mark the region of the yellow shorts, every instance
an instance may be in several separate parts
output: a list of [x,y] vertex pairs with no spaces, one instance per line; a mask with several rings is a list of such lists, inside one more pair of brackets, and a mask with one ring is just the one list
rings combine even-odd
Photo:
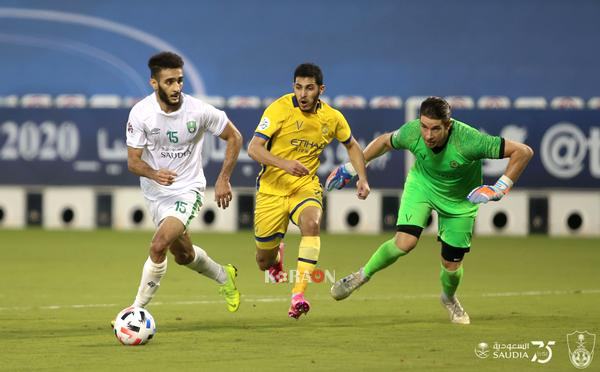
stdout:
[[315,206],[322,210],[322,188],[320,184],[314,183],[303,187],[293,194],[286,196],[273,195],[257,192],[256,198],[254,218],[255,238],[257,247],[263,249],[272,249],[278,246],[285,234],[290,220],[297,225],[299,216],[304,209],[310,206]]

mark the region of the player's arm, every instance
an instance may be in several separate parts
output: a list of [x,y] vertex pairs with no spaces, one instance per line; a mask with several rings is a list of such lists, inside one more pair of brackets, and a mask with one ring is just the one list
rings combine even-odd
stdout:
[[379,136],[370,142],[365,148],[363,152],[364,154],[365,160],[367,163],[383,155],[389,151],[393,149],[391,142],[392,132],[386,133]]
[[251,158],[260,163],[269,166],[273,166],[281,169],[294,176],[301,177],[309,174],[309,170],[300,162],[296,160],[287,160],[274,155],[269,151],[266,148],[267,139],[260,136],[255,135],[251,140],[248,147],[248,154]]
[[517,181],[533,156],[534,154],[533,150],[525,144],[509,140],[505,140],[504,154],[504,158],[510,158],[504,174],[513,181],[513,183]]
[[367,178],[365,158],[363,152],[359,143],[353,138],[345,145],[351,163],[358,176],[357,187],[357,194],[358,198],[363,200],[366,199],[370,192]]
[[151,167],[144,161],[142,159],[143,148],[128,147],[128,170],[138,176],[151,179],[162,185],[167,186],[171,185],[174,181],[177,174],[171,170],[163,169],[156,170]]
[[507,194],[514,184],[519,178],[522,173],[533,156],[534,152],[530,147],[525,144],[509,140],[505,140],[503,158],[510,158],[507,167],[504,173],[494,185],[483,185],[478,187],[471,191],[467,197],[468,200],[475,204],[486,203],[489,201],[495,201],[499,200],[506,194]]
[[230,178],[238,158],[243,141],[242,136],[239,131],[230,120],[218,137],[227,142],[225,156],[220,173],[215,184],[215,201],[220,208],[226,209],[232,199],[232,190],[230,182]]
[[[330,174],[327,179],[325,186],[328,191],[334,189],[341,189],[353,179],[358,174],[360,180],[360,174],[355,167],[351,157],[351,162],[343,164],[335,168]],[[364,159],[366,163],[381,156],[393,148],[391,144],[391,139],[392,133],[385,133],[372,140],[363,151]],[[352,140],[358,145],[358,144],[353,138]]]

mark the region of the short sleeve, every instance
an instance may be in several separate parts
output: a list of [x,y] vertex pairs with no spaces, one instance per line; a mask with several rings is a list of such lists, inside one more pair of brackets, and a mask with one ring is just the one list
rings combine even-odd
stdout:
[[415,121],[407,122],[395,131],[392,134],[390,141],[393,148],[398,150],[402,149],[406,149],[410,150],[414,148],[418,142],[420,136],[420,132],[419,121],[417,120]]
[[487,159],[499,159],[503,157],[503,146],[504,142],[501,137],[489,135],[471,127],[464,127],[460,142],[466,146],[461,146],[465,157],[472,160]]
[[214,135],[218,136],[222,133],[226,126],[229,120],[225,112],[214,107],[212,105],[206,104],[205,108],[202,113],[201,122],[205,129]]
[[137,148],[143,148],[147,144],[147,140],[143,125],[143,124],[136,116],[133,112],[130,112],[127,124],[126,131],[126,142],[128,147]]
[[257,136],[268,140],[281,128],[281,124],[286,118],[281,115],[285,115],[281,108],[278,107],[278,103],[276,102],[266,108],[255,131],[255,136]]
[[335,136],[338,141],[344,144],[348,144],[352,137],[350,126],[345,118],[341,112],[337,112],[337,123],[335,132]]

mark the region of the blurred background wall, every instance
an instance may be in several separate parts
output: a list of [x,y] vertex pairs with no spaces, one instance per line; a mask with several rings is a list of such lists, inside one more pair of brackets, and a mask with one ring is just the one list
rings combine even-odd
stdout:
[[[186,62],[186,90],[225,110],[249,141],[265,106],[277,97],[290,91],[293,71],[297,64],[310,60],[322,66],[327,87],[324,98],[345,113],[362,145],[381,133],[395,129],[405,121],[416,117],[416,108],[424,95],[446,96],[453,105],[455,117],[489,133],[529,143],[537,153],[510,198],[481,208],[476,230],[481,234],[513,234],[600,235],[600,76],[597,72],[600,2],[596,1],[391,1],[177,1],[132,1],[120,2],[0,1],[0,72],[0,227],[22,228],[30,225],[51,228],[151,228],[135,177],[127,173],[124,128],[130,106],[149,93],[147,59],[152,53],[169,49],[184,55]],[[370,168],[371,185],[376,189],[368,202],[357,202],[351,191],[328,194],[325,227],[331,232],[393,230],[398,199],[410,157],[400,151],[382,159]],[[208,202],[194,228],[224,231],[252,227],[253,184],[258,168],[243,150],[233,181],[239,195],[230,211],[221,212]],[[204,145],[208,183],[214,182],[224,150],[219,141],[209,137]],[[335,142],[323,155],[321,177],[346,158],[344,149]],[[503,161],[487,161],[484,166],[486,181],[492,182],[503,171]]]

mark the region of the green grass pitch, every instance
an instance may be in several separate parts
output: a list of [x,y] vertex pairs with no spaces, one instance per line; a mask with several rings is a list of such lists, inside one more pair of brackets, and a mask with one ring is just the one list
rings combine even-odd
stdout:
[[[252,232],[225,234],[194,233],[192,239],[220,263],[234,263],[239,269],[238,283],[243,302],[238,313],[228,313],[213,282],[176,264],[170,255],[169,269],[153,302],[149,306],[159,329],[151,343],[137,348],[119,345],[109,326],[110,319],[133,301],[152,232],[73,231],[51,232],[40,230],[0,231],[0,370],[132,370],[274,370],[354,370],[535,371],[577,371],[568,360],[567,333],[586,330],[600,336],[600,239],[533,237],[522,238],[476,237],[465,261],[465,275],[458,294],[472,321],[470,326],[450,325],[446,310],[439,304],[439,246],[431,236],[424,236],[415,251],[380,273],[347,300],[337,302],[329,297],[329,283],[312,283],[306,295],[313,305],[309,314],[297,321],[287,317],[290,284],[264,284],[264,275],[255,266]],[[319,267],[341,277],[363,265],[380,243],[392,235],[323,235]],[[556,341],[551,361],[543,365],[521,358],[479,358],[473,353],[479,343],[523,344],[533,340]],[[294,268],[299,236],[287,236],[286,269]],[[587,370],[600,370],[600,337],[596,343],[596,358]]]

